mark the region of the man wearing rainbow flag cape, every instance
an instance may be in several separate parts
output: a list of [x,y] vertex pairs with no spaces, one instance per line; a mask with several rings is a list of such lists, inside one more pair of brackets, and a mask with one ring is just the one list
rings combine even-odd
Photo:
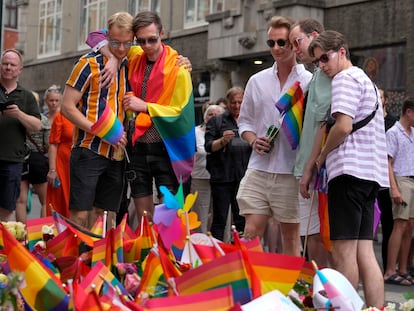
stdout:
[[[176,66],[178,54],[175,50],[161,42],[164,32],[160,17],[155,12],[139,12],[133,20],[133,29],[138,46],[132,46],[128,54],[129,84],[135,96],[127,95],[123,102],[124,111],[131,110],[136,112],[135,129],[132,139],[133,148],[131,158],[131,168],[136,172],[136,178],[131,183],[131,192],[137,211],[138,220],[146,210],[152,216],[153,206],[152,184],[154,179],[157,186],[163,185],[167,187],[174,193],[177,189],[181,178],[184,183],[189,179],[192,170],[195,151],[195,129],[194,108],[191,77],[185,66]],[[93,40],[88,39],[90,46],[98,47],[102,46],[103,35],[95,32]]]
[[114,152],[120,148],[124,148],[126,140],[122,123],[124,119],[124,112],[120,104],[127,89],[127,76],[126,57],[133,40],[132,24],[132,16],[124,12],[120,12],[111,16],[108,21],[108,31],[107,36],[112,54],[119,60],[120,64],[115,82],[109,88],[102,88],[99,82],[101,77],[100,70],[108,59],[99,52],[93,52],[83,56],[76,63],[66,83],[62,105],[62,114],[75,125],[73,144],[70,162],[70,197],[69,201],[70,217],[74,222],[88,228],[93,224],[99,215],[103,215],[103,211],[109,211],[108,216],[109,224],[114,218],[119,207],[123,190],[124,180],[123,176],[124,162],[114,160]]
[[[302,122],[297,118],[303,118],[303,92],[307,87],[312,75],[306,70],[302,64],[297,64],[296,59],[288,39],[289,30],[294,21],[286,17],[276,16],[271,19],[269,24],[267,44],[275,61],[273,66],[254,75],[250,78],[247,84],[238,122],[240,134],[253,148],[246,173],[241,182],[237,197],[240,209],[240,214],[246,217],[245,234],[248,237],[262,236],[269,218],[272,217],[281,222],[283,245],[283,253],[300,257],[298,183],[293,174],[299,130]],[[270,134],[268,129],[274,125],[280,129],[280,133],[273,138],[273,147],[271,148]]]

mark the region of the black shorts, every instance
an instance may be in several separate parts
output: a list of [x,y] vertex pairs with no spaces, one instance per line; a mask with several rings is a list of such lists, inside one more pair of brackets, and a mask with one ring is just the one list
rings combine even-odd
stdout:
[[374,212],[374,203],[377,195],[379,187],[376,182],[364,180],[348,175],[341,175],[331,180],[328,184],[328,204],[330,231],[330,236],[331,240],[373,240]]
[[41,184],[47,182],[47,176],[49,168],[48,158],[39,152],[31,151],[30,155],[28,159],[24,164],[22,176],[22,180],[27,180],[31,184]]
[[166,186],[171,192],[176,193],[178,186],[178,182],[173,170],[167,151],[163,143],[141,143],[137,142],[132,151],[130,167],[131,170],[135,171],[136,177],[135,179],[131,181],[131,197],[138,198],[148,196],[153,194],[153,178],[155,182],[158,192],[161,185]]
[[15,210],[17,198],[18,198],[20,193],[21,175],[23,163],[17,163],[4,161],[0,161],[0,207],[5,209],[11,211]]
[[70,162],[70,191],[69,210],[90,211],[94,207],[109,211],[118,212],[123,193],[124,183],[124,161],[114,161],[97,154],[86,148],[74,148],[71,153]]

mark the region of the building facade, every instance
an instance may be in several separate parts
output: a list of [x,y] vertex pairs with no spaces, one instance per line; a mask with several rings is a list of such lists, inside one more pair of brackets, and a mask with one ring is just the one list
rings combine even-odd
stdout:
[[252,74],[272,65],[273,61],[266,45],[266,24],[272,15],[285,15],[297,19],[304,17],[312,17],[321,21],[327,29],[334,29],[345,34],[349,42],[353,63],[363,68],[377,84],[390,92],[393,113],[398,114],[399,103],[406,94],[413,95],[414,89],[414,58],[410,57],[414,39],[414,1],[408,0],[173,0],[119,0],[115,1],[103,0],[22,0],[18,2],[19,20],[19,39],[15,46],[24,53],[25,66],[20,82],[27,88],[41,93],[52,84],[59,84],[63,87],[75,60],[89,50],[84,43],[87,33],[92,30],[105,27],[107,18],[116,11],[128,11],[133,15],[140,10],[154,10],[160,14],[166,31],[164,42],[172,46],[190,59],[193,65],[193,77],[195,101],[198,107],[206,101],[213,100],[223,97],[227,89],[234,85],[244,86]]

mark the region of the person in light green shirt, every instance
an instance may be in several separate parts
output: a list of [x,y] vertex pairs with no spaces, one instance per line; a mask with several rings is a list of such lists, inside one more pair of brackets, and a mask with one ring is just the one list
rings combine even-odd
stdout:
[[[316,68],[309,86],[306,103],[303,126],[294,168],[294,176],[300,179],[299,185],[300,225],[300,234],[303,240],[307,242],[304,245],[309,260],[315,260],[319,265],[327,267],[330,266],[330,254],[324,247],[320,232],[320,223],[318,211],[318,194],[316,190],[311,197],[316,171],[315,172],[315,165],[316,158],[320,151],[325,127],[324,122],[327,117],[331,101],[331,79],[326,76],[319,68]],[[311,63],[313,59],[308,52],[308,47],[312,40],[318,36],[324,29],[322,25],[316,20],[311,18],[307,18],[298,21],[293,25],[290,31],[289,38],[293,50],[301,61],[305,63]]]

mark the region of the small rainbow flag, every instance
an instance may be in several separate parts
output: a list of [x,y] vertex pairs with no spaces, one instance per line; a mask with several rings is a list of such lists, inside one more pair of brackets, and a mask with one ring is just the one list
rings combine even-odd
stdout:
[[11,234],[1,223],[0,230],[3,235],[3,242],[11,271],[20,271],[24,273],[26,286],[20,289],[21,294],[28,305],[34,310],[44,311],[48,310],[68,310],[69,304],[69,297],[66,292],[61,281],[21,244]]
[[157,311],[182,311],[205,310],[227,310],[233,306],[233,301],[232,288],[229,286],[225,287],[219,288],[203,292],[193,294],[170,297],[149,299],[145,301],[144,306],[146,310]]
[[216,288],[226,287],[230,285],[232,288],[234,301],[243,304],[249,302],[252,298],[252,294],[248,276],[242,253],[241,251],[236,251],[214,259],[209,262],[191,270],[187,271],[175,279],[176,287],[180,295],[192,294]]
[[108,104],[105,104],[105,108],[97,121],[92,125],[91,129],[93,134],[99,137],[109,143],[115,145],[120,141],[124,133],[124,129],[123,125],[112,110]]
[[281,116],[283,119],[281,126],[293,150],[297,148],[299,141],[302,129],[303,120],[304,104],[304,95],[302,90],[300,86],[300,82],[296,81],[281,98],[277,101],[275,105],[282,115]]

